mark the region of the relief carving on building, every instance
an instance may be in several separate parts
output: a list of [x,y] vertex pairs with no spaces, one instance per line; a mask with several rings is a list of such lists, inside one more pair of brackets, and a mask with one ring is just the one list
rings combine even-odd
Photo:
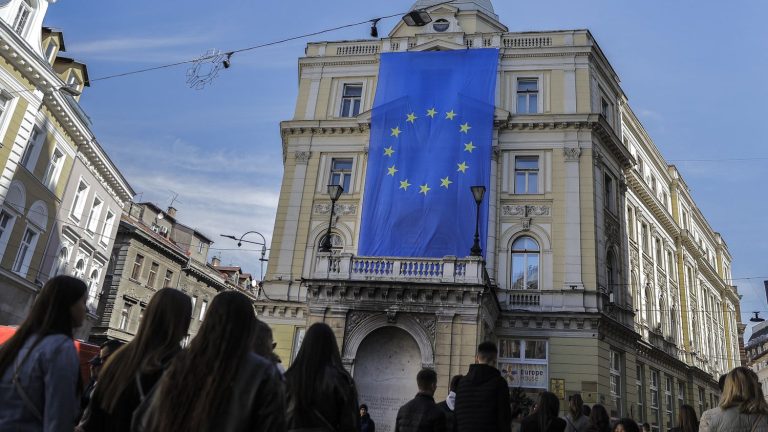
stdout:
[[[357,211],[357,205],[352,203],[336,203],[334,209],[334,213],[337,215],[355,215]],[[318,203],[313,206],[313,214],[329,214],[331,207],[330,201],[325,203]]]
[[295,152],[296,163],[301,164],[307,164],[311,156],[311,152],[307,151],[299,151]]
[[635,249],[630,249],[630,264],[632,268],[637,268],[639,265],[639,258],[638,253]]
[[574,162],[572,161],[578,161],[581,153],[581,149],[577,147],[564,147],[563,152],[564,150],[564,156],[566,161]]
[[362,322],[369,317],[377,313],[358,311],[351,311],[348,315],[346,320],[345,331],[345,335],[350,335],[359,325]]
[[606,236],[609,242],[613,244],[620,244],[621,242],[620,227],[613,217],[605,217],[605,228]]
[[502,216],[521,216],[525,217],[536,216],[551,216],[551,207],[547,205],[502,205]]
[[422,327],[429,336],[434,345],[436,338],[436,317],[432,315],[428,316],[414,316],[414,320]]

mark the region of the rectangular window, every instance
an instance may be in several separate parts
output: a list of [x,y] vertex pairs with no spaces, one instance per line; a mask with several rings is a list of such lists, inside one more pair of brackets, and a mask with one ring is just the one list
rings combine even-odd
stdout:
[[645,419],[645,413],[644,409],[645,401],[645,388],[644,384],[645,382],[644,369],[642,364],[636,364],[636,385],[638,398],[637,405],[637,418],[639,422],[643,422]]
[[194,313],[197,301],[197,296],[193,296],[192,299],[192,314],[194,317]]
[[515,194],[538,194],[539,164],[539,156],[515,156]]
[[648,233],[648,227],[645,223],[641,223],[641,246],[642,252],[646,253],[646,254],[650,253]]
[[29,268],[29,263],[33,254],[37,238],[37,233],[30,228],[27,227],[23,235],[21,243],[15,260],[12,269],[16,273],[25,276]]
[[41,131],[38,127],[34,127],[27,141],[27,143],[19,163],[30,171],[34,171],[34,165],[36,161],[33,156],[37,151],[40,144],[38,141],[41,135]]
[[614,189],[613,180],[612,176],[606,173],[604,176],[604,193],[605,207],[610,211],[615,211],[615,194]]
[[4,94],[0,94],[0,118],[3,115],[8,107],[9,98],[5,95]]
[[170,270],[166,270],[164,279],[163,283],[163,287],[171,287],[172,283],[173,272]]
[[548,373],[548,356],[546,340],[499,338],[499,369],[511,387],[536,388],[547,389],[549,384],[547,377]]
[[95,233],[101,213],[103,202],[99,197],[95,197],[86,223],[86,230],[91,234]]
[[52,41],[47,45],[46,49],[45,54],[46,59],[51,63],[53,62],[55,57],[54,57],[58,48],[58,46]]
[[611,416],[619,418],[623,416],[623,410],[622,403],[623,399],[622,394],[622,370],[621,353],[611,350],[610,353],[610,393],[613,400],[613,407],[611,410]]
[[353,159],[349,158],[333,158],[331,164],[330,185],[341,185],[343,189],[343,193],[350,193],[350,182],[352,170]]
[[650,386],[649,384],[650,392],[650,416],[648,420],[651,424],[652,431],[659,432],[661,425],[660,426],[659,407],[659,372],[652,369],[650,371]]
[[663,268],[663,257],[662,253],[661,240],[658,238],[654,238],[655,252],[655,257],[656,263],[658,266]]
[[155,262],[152,262],[151,265],[147,282],[147,286],[153,288],[155,287],[155,283],[157,278],[157,274],[159,270],[159,264]]
[[108,245],[115,220],[115,214],[108,210],[104,223],[102,227],[101,235],[99,241],[104,246]]
[[134,262],[132,271],[131,275],[131,279],[135,280],[139,280],[139,279],[141,275],[144,258],[141,254],[137,254]]
[[13,216],[5,210],[0,210],[0,257],[4,252],[10,236],[13,223]]
[[207,308],[208,302],[205,300],[203,300],[201,304],[201,308],[199,316],[199,319],[202,321],[204,318]]
[[204,242],[200,241],[198,245],[198,253],[201,254],[203,253],[204,247]]
[[699,413],[703,413],[705,409],[705,389],[701,387],[698,387],[698,411]]
[[517,114],[530,114],[538,112],[538,96],[539,92],[538,87],[538,79],[532,78],[519,78],[517,81]]
[[634,212],[632,208],[628,206],[627,211],[627,228],[630,239],[635,240],[635,225]]
[[73,202],[71,206],[71,217],[76,220],[79,221],[82,215],[85,203],[89,188],[88,184],[81,180],[80,181]]
[[638,156],[637,163],[637,168],[638,172],[640,175],[641,180],[645,181],[645,175],[644,164],[643,159]]
[[671,430],[674,425],[675,420],[674,417],[674,411],[673,388],[673,378],[667,375],[665,377],[664,398],[665,396],[664,406],[666,414],[666,424],[667,430]]
[[675,272],[674,271],[674,263],[673,254],[671,251],[667,251],[667,271],[671,273]]
[[685,404],[685,396],[686,392],[685,383],[684,381],[678,381],[677,397],[678,401],[678,408]]
[[64,160],[64,155],[57,147],[51,156],[51,160],[46,170],[43,182],[49,190],[54,190],[58,182],[62,168]]
[[605,98],[601,98],[601,114],[605,117],[606,121],[611,119],[610,112],[611,114],[611,108],[610,104]]
[[362,84],[344,84],[342,96],[340,117],[355,117],[360,113],[362,92]]
[[129,317],[130,315],[131,305],[127,304],[124,304],[122,309],[121,312],[119,326],[118,326],[120,330],[126,330],[128,325]]
[[22,35],[26,27],[28,21],[31,14],[31,7],[28,2],[28,0],[22,0],[21,2],[14,21],[13,29],[17,34]]

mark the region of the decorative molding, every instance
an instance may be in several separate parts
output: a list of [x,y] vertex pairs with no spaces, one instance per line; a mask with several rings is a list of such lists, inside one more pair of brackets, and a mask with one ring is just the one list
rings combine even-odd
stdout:
[[551,216],[551,207],[547,205],[502,205],[502,216],[522,216],[526,217],[533,216]]
[[369,121],[365,123],[359,123],[353,126],[324,126],[320,127],[304,126],[285,126],[281,128],[281,132],[282,136],[295,135],[303,135],[307,134],[316,135],[354,134],[360,134],[365,133],[370,129],[370,125]]
[[414,320],[423,328],[430,337],[433,344],[435,343],[436,337],[436,323],[437,321],[435,315],[430,315],[428,316],[414,316]]
[[296,151],[295,154],[296,162],[299,164],[307,164],[309,160],[311,157],[311,152],[309,151]]
[[581,149],[577,147],[564,147],[563,150],[565,159],[567,162],[571,162],[578,161],[581,154]]
[[372,312],[356,311],[350,311],[348,315],[346,320],[345,331],[345,335],[350,335],[358,326],[362,322],[366,319],[376,314]]
[[[334,213],[337,215],[357,215],[357,204],[353,203],[336,203],[334,207]],[[323,203],[316,203],[313,207],[313,214],[316,214],[320,215],[329,213],[331,208],[331,202],[325,202]]]
[[498,161],[500,156],[501,152],[500,148],[497,146],[493,146],[492,149],[492,160],[494,161]]
[[617,221],[611,216],[606,216],[608,217],[604,217],[604,221],[606,236],[609,242],[617,245],[621,243],[621,236],[620,227]]

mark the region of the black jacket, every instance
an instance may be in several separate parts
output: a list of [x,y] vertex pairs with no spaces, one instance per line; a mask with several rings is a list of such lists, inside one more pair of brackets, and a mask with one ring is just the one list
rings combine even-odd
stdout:
[[441,402],[436,405],[445,413],[446,419],[446,432],[455,432],[456,425],[455,420],[455,415],[454,411],[449,408],[446,400]]
[[524,418],[521,423],[521,427],[520,432],[563,432],[567,426],[566,421],[561,418],[557,417],[553,419],[546,431],[541,431],[539,425],[537,416],[534,414]]
[[418,393],[415,398],[408,402],[399,409],[396,420],[395,432],[446,432],[445,426],[446,424],[445,413],[435,403],[433,397],[427,394],[422,393]]
[[[311,412],[299,412],[294,404],[290,389],[287,395],[288,400],[287,425],[289,430],[295,429],[297,430],[317,428],[327,428],[329,424],[336,432],[359,432],[360,422],[357,394],[353,379],[344,371],[330,366],[325,369],[324,375],[320,381],[314,384],[314,393],[311,397]],[[285,376],[289,389],[292,376],[290,368]]]
[[373,420],[371,418],[369,414],[365,414],[364,416],[361,416],[360,425],[360,432],[375,432],[375,424]]
[[456,393],[455,410],[455,419],[458,432],[511,432],[511,414],[509,388],[507,383],[496,368],[483,364],[471,364],[468,372],[459,383]]

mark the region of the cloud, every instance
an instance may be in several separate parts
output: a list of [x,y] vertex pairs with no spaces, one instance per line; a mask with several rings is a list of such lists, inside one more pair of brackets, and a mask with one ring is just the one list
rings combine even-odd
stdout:
[[196,48],[209,39],[203,35],[183,35],[185,36],[131,37],[125,37],[82,42],[68,43],[68,52],[81,56],[89,60],[100,60],[120,62],[154,62],[169,63],[191,59],[202,54],[203,50]]

